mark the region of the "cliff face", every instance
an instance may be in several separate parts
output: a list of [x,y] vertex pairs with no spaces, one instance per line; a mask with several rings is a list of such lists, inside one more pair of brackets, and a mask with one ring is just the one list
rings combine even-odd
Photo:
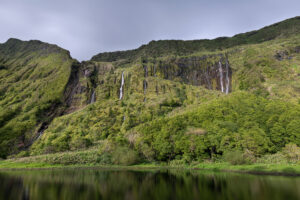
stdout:
[[104,78],[107,73],[113,71],[114,67],[109,63],[105,64],[101,63],[96,63],[87,61],[89,62],[76,63],[72,68],[72,72],[69,78],[67,89],[65,92],[65,100],[67,107],[63,114],[68,114],[83,108],[89,104],[94,103],[97,97],[96,94],[96,88],[104,83]]
[[145,77],[150,75],[151,76],[158,76],[170,80],[179,81],[184,83],[193,85],[198,86],[203,86],[208,89],[213,90],[218,90],[222,92],[227,94],[231,91],[231,87],[232,71],[227,57],[220,55],[218,56],[188,57],[176,59],[177,58],[162,60],[152,60],[150,63],[146,60],[143,61],[143,65]]
[[161,79],[169,80],[195,86],[202,86],[210,90],[217,90],[227,94],[231,91],[232,72],[228,58],[224,55],[214,55],[212,56],[192,57],[161,59],[144,59],[139,63],[134,64],[133,71],[126,68],[115,67],[113,63],[105,63],[88,61],[88,62],[79,63],[73,66],[66,91],[65,92],[67,108],[64,113],[66,114],[71,113],[92,103],[99,99],[117,98],[121,100],[132,93],[138,93],[144,96],[144,101],[149,93],[153,93],[157,95],[166,93],[167,86],[160,81]]

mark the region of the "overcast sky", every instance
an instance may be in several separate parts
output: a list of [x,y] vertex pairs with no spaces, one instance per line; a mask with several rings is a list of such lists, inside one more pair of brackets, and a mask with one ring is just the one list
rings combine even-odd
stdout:
[[195,39],[213,38],[223,36],[231,36],[238,33],[249,31],[289,18],[300,15],[300,0],[46,0],[0,0],[0,43],[4,42],[9,38],[18,38],[24,40],[36,39],[55,44],[70,51],[72,56],[79,60],[87,60],[97,53],[108,51],[123,50],[136,48],[152,40],[169,39],[182,39],[186,40]]

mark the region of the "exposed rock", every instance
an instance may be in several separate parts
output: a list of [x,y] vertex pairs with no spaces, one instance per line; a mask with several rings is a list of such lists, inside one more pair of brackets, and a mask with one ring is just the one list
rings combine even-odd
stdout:
[[77,63],[72,66],[71,72],[67,86],[65,89],[64,96],[64,101],[67,107],[63,114],[67,114],[75,111],[76,109],[77,111],[77,104],[76,102],[80,101],[80,98],[76,96],[85,90],[86,89],[82,87],[79,81],[81,69],[81,64],[79,63]]
[[[228,59],[223,55],[219,55],[215,56],[208,56],[198,57],[180,58],[178,59],[174,58],[166,60],[161,60],[151,68],[151,71],[155,69],[164,79],[175,80],[181,81],[187,84],[206,87],[208,89],[215,90],[219,90],[225,93],[229,93],[231,90],[231,83],[232,71]],[[150,74],[154,74],[152,71]]]
[[283,51],[278,51],[274,56],[277,60],[282,61],[284,59],[291,59],[291,57],[289,57],[289,53],[285,50]]

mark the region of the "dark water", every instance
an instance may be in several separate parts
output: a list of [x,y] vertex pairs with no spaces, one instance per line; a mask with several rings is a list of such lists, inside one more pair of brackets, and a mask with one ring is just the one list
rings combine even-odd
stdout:
[[154,199],[162,200],[167,199],[173,200],[180,199],[186,200],[191,199],[212,200],[210,199],[219,200],[287,200],[300,199],[300,177],[261,176],[231,173],[218,173],[203,171],[141,171],[86,169],[69,169],[67,170],[58,169],[54,170],[0,171],[0,199],[10,200],[11,199],[53,200],[68,199],[72,200],[81,199],[91,200],[96,199],[125,199],[132,200],[139,199],[143,200]]

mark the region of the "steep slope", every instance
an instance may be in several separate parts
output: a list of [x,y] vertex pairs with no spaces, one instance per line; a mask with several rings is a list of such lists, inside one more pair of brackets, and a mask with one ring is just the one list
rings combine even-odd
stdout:
[[31,41],[25,42],[15,39],[10,39],[5,43],[0,45],[0,137],[0,156],[4,157],[8,154],[13,153],[25,148],[32,143],[46,127],[54,117],[59,116],[63,111],[64,97],[64,93],[66,89],[72,66],[75,62],[70,56],[68,51],[62,49],[54,45],[43,43],[39,41]]
[[[59,58],[54,60],[60,67],[53,69],[56,74],[48,73],[49,81],[58,84],[57,79],[61,71],[63,83],[49,89],[52,100],[39,115],[32,111],[23,110],[10,121],[5,119],[3,129],[9,124],[17,122],[19,115],[32,114],[34,120],[30,130],[32,144],[29,150],[19,155],[29,154],[33,155],[74,150],[97,149],[98,163],[129,164],[138,161],[159,161],[182,160],[189,163],[195,160],[220,158],[227,151],[239,150],[256,157],[278,152],[287,144],[291,142],[300,145],[299,109],[300,89],[300,18],[296,17],[253,32],[237,35],[231,38],[220,38],[213,40],[185,41],[163,41],[153,42],[131,51],[98,54],[89,61],[78,63],[69,57],[62,59],[62,54],[48,54]],[[34,106],[44,105],[43,101],[34,101]],[[44,54],[49,50],[34,50],[34,52]],[[43,130],[40,138],[35,137],[39,129]],[[0,68],[6,70],[8,65],[4,61]],[[32,60],[38,60],[45,57],[39,55]],[[2,93],[1,98],[6,99],[6,93]],[[9,98],[2,105],[8,105]],[[8,50],[4,55],[10,55]],[[33,101],[28,97],[26,101]]]
[[[144,58],[123,66],[118,62],[87,62],[86,66],[93,66],[89,77],[94,76],[93,88],[89,95],[95,97],[93,103],[84,109],[69,115],[56,119],[42,137],[32,147],[32,153],[36,154],[81,149],[96,145],[112,153],[117,146],[130,144],[144,159],[165,160],[183,156],[189,160],[221,153],[229,148],[223,146],[224,140],[233,134],[240,138],[247,137],[240,133],[245,129],[253,127],[253,132],[258,131],[258,136],[248,137],[256,143],[259,139],[268,140],[266,148],[251,147],[256,156],[268,153],[277,152],[286,144],[293,141],[299,145],[297,132],[293,126],[299,122],[296,111],[300,97],[299,85],[300,55],[298,49],[300,45],[300,34],[289,38],[274,40],[259,44],[251,45],[244,45],[237,48],[230,48],[225,51],[213,52],[200,52],[184,57],[172,56],[157,58]],[[196,138],[206,141],[198,153],[192,153],[189,149]],[[244,121],[239,123],[232,115],[237,115],[229,113],[230,120],[226,119],[226,111],[236,113],[246,111],[238,117],[253,121],[249,125]],[[231,148],[246,149],[239,140],[232,140]],[[281,109],[282,117],[276,112],[261,117],[262,110],[271,110],[277,111]],[[207,120],[212,122],[212,125],[198,117],[202,112],[207,113]],[[220,134],[225,127],[217,123],[229,123],[226,134]],[[277,125],[284,130],[280,136],[276,135]],[[294,119],[291,125],[279,118]],[[221,96],[225,96],[215,104],[214,99]],[[280,144],[276,142],[281,137],[290,139],[282,139]],[[263,125],[267,123],[271,123],[268,128]],[[176,150],[175,145],[183,146]],[[226,96],[230,91],[235,94]],[[194,122],[193,116],[200,121]],[[282,59],[278,59],[278,55],[283,55]],[[213,124],[217,125],[212,132]],[[185,143],[179,145],[179,140]],[[212,140],[218,141],[215,145]],[[166,147],[170,148],[163,153]],[[241,89],[247,93],[239,92]]]
[[[55,119],[43,135],[31,148],[34,154],[47,153],[70,150],[82,149],[102,142],[108,138],[118,138],[127,131],[140,124],[160,117],[164,117],[173,110],[191,104],[199,104],[215,97],[220,94],[204,89],[206,88],[187,85],[180,82],[167,80],[155,75],[151,76],[150,71],[147,76],[141,63],[123,68],[117,68],[111,63],[96,63],[90,62],[82,66],[84,67],[94,65],[96,71],[100,72],[89,76],[90,79],[97,80],[87,97],[91,99],[87,107],[68,115]],[[87,77],[83,77],[81,81],[87,80]]]

